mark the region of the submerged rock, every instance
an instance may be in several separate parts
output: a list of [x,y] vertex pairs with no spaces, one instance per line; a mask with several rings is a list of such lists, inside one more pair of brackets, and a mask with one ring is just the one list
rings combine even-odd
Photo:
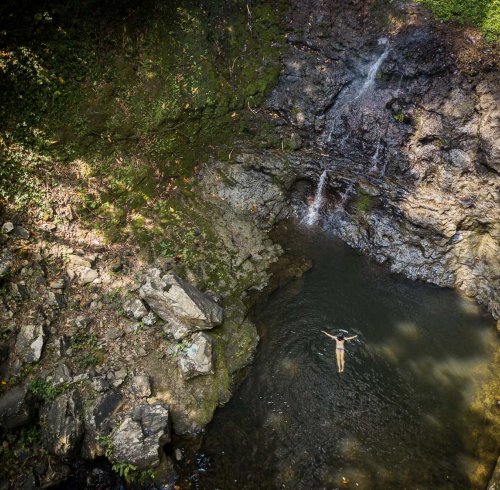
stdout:
[[145,283],[139,290],[140,295],[157,315],[167,322],[167,330],[177,339],[184,337],[193,331],[208,329],[221,324],[223,319],[223,309],[209,297],[173,273],[162,275],[160,269],[153,269],[147,274]]
[[67,456],[75,453],[79,448],[84,433],[83,414],[83,406],[80,397],[77,392],[62,394],[49,405],[44,408],[41,416],[43,437],[45,446],[50,453],[59,456]]
[[112,451],[112,460],[118,463],[134,464],[139,469],[158,466],[160,462],[160,450],[162,446],[171,440],[169,415],[169,408],[161,402],[153,405],[140,405],[127,415],[120,425],[113,433],[111,437]]
[[178,362],[182,375],[186,379],[190,379],[199,375],[214,374],[214,367],[212,349],[212,341],[210,337],[203,333],[200,332],[193,335],[190,342],[186,348],[182,350]]

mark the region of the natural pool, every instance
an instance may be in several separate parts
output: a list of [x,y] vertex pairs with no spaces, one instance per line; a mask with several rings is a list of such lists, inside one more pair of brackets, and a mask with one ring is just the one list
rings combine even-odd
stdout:
[[[275,292],[266,303],[256,307],[253,315],[261,336],[258,353],[248,375],[229,404],[218,412],[207,430],[198,458],[198,470],[192,479],[195,487],[205,489],[331,489],[335,488],[384,489],[460,489],[473,487],[468,475],[477,467],[477,447],[488,439],[484,414],[470,406],[491,374],[496,338],[493,320],[476,306],[453,291],[410,281],[393,274],[321,231],[293,230],[287,243],[313,259],[314,267],[302,277]],[[320,332],[324,329],[335,334],[340,328],[360,337],[346,344],[346,372],[337,374],[334,342]]]

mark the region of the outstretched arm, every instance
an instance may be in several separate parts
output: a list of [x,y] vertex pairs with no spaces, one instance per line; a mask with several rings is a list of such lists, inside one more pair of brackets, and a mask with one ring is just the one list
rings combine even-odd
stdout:
[[324,331],[321,332],[328,336],[335,340],[336,340],[336,337]]
[[354,335],[356,336],[346,337],[345,340],[350,340],[358,337],[358,335]]

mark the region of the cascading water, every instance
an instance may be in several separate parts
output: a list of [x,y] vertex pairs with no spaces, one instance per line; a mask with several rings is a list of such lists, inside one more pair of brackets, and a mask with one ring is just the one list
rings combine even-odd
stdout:
[[318,218],[320,209],[321,209],[323,200],[323,190],[326,182],[327,170],[325,169],[321,174],[316,192],[313,203],[309,207],[305,222],[307,225],[311,225],[315,224]]
[[356,99],[361,97],[374,83],[377,74],[379,69],[383,62],[389,54],[389,46],[388,42],[386,38],[379,39],[379,44],[385,44],[385,48],[381,55],[377,59],[371,66],[368,72],[366,79],[357,96]]
[[384,37],[378,40],[378,45],[385,45],[384,51],[380,55],[369,68],[364,82],[359,89],[354,92],[353,96],[341,101],[332,108],[336,113],[330,123],[329,134],[328,132],[327,142],[330,143],[332,139],[333,133],[340,118],[340,116],[344,111],[345,108],[363,96],[366,91],[372,87],[376,78],[378,72],[382,64],[388,55],[390,50],[388,39]]

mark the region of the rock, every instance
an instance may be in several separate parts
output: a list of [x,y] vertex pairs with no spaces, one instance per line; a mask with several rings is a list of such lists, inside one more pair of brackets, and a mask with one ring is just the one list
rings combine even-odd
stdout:
[[92,389],[93,388],[97,393],[102,393],[106,391],[110,388],[110,385],[108,381],[103,377],[96,377],[91,380]]
[[83,457],[89,459],[93,459],[98,456],[104,455],[107,448],[103,447],[99,440],[99,436],[104,435],[109,435],[113,427],[113,421],[116,414],[124,402],[123,395],[114,391],[99,396],[86,407],[84,424],[85,426],[85,433],[83,442],[82,453]]
[[127,377],[128,373],[127,368],[126,370],[125,366],[114,372],[114,378],[117,379],[124,379]]
[[64,287],[64,279],[59,279],[49,282],[49,287],[53,289],[63,289]]
[[177,339],[184,337],[193,331],[211,328],[222,323],[223,315],[223,309],[207,296],[174,274],[167,274],[162,276],[160,269],[153,269],[147,274],[145,283],[139,290],[140,295],[157,315],[167,322],[167,327],[171,334]]
[[123,268],[123,263],[121,257],[116,257],[111,261],[110,266],[111,270],[116,273],[121,271]]
[[139,299],[135,298],[136,299],[131,299],[125,302],[123,306],[124,311],[127,317],[135,319],[140,320],[148,314],[148,311],[143,302]]
[[7,234],[11,233],[14,229],[14,226],[12,222],[5,222],[2,226],[1,231],[2,233]]
[[70,337],[66,336],[62,336],[57,338],[56,345],[57,351],[60,357],[62,357],[66,355],[67,354],[71,354],[72,351],[71,346],[71,341]]
[[78,255],[77,255],[72,254],[68,256],[68,260],[69,266],[74,269],[75,268],[83,267],[84,268],[90,268],[92,267],[92,263],[88,260]]
[[26,300],[30,298],[29,290],[25,284],[25,283],[21,281],[21,282],[17,283],[13,283],[10,285],[11,293],[12,297],[17,301],[22,301]]
[[10,233],[13,237],[26,240],[30,238],[30,233],[24,228],[20,226],[15,226],[11,233]]
[[500,490],[500,457],[499,459],[498,457],[496,466],[492,476],[491,477],[489,483],[487,487],[487,490]]
[[188,347],[181,351],[181,352],[178,362],[182,375],[186,379],[190,379],[199,375],[214,374],[214,369],[212,351],[212,341],[210,337],[203,333],[200,332],[193,335],[189,344]]
[[25,384],[16,386],[5,393],[0,398],[0,427],[7,429],[15,429],[29,423],[32,419],[35,413],[35,408],[31,394],[28,389],[28,386]]
[[3,279],[8,276],[8,275],[10,271],[10,265],[9,263],[5,261],[0,259],[0,280]]
[[66,364],[62,363],[55,368],[53,378],[53,384],[56,386],[69,383],[72,381],[72,375],[71,371]]
[[24,362],[29,363],[38,362],[41,357],[45,339],[45,334],[42,325],[24,325],[21,329],[17,337],[15,347],[17,354]]
[[66,303],[65,304],[65,300],[64,295],[58,292],[49,291],[47,295],[47,305],[52,307],[59,308],[59,309],[64,307]]
[[147,315],[142,318],[142,323],[146,326],[152,326],[157,323],[157,318],[153,312],[151,310]]
[[137,375],[132,378],[132,390],[137,396],[142,397],[151,397],[151,389],[149,377],[146,375]]
[[119,338],[123,335],[123,330],[122,330],[119,328],[112,327],[107,330],[105,335],[107,340],[115,340]]
[[90,319],[92,318],[81,316],[79,316],[75,318],[74,323],[75,326],[80,329],[86,329],[90,324],[92,320]]
[[42,425],[42,432],[45,446],[51,454],[59,456],[68,456],[74,454],[79,448],[84,434],[83,413],[83,407],[80,397],[76,392],[60,394],[50,405],[44,407],[41,415]]
[[82,285],[86,285],[92,283],[98,279],[99,275],[98,271],[95,270],[90,268],[84,267],[86,268],[81,268],[78,273],[79,278],[80,282]]
[[111,457],[113,462],[132,464],[141,469],[158,466],[160,462],[159,452],[162,446],[171,440],[169,421],[169,408],[160,402],[152,405],[140,405],[127,415],[118,428],[113,432],[111,437],[113,452]]

